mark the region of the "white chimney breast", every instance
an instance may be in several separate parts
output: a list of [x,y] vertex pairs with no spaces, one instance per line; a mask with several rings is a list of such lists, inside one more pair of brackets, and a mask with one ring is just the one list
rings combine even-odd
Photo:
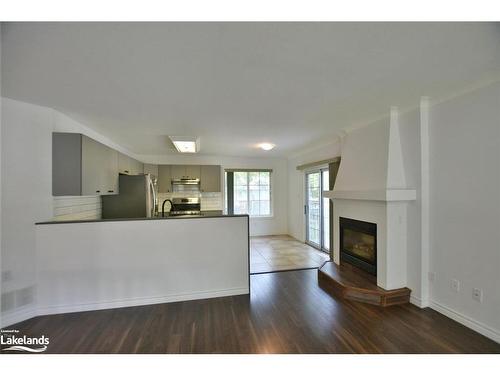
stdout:
[[404,171],[403,159],[400,138],[398,118],[398,111],[396,107],[392,107],[390,113],[389,132],[387,164],[387,172],[386,189],[406,189],[406,179]]
[[382,190],[386,189],[387,181],[387,172],[389,129],[388,119],[385,118],[371,125],[350,131],[343,139],[341,161],[335,184],[335,190],[343,191],[376,190]]
[[390,115],[366,127],[355,129],[347,133],[343,141],[340,167],[333,191],[325,192],[324,196],[332,199],[334,203],[334,261],[340,265],[339,217],[343,217],[377,224],[377,285],[382,288],[388,290],[406,287],[407,226],[406,209],[407,201],[416,200],[416,190],[407,188],[400,139],[397,108],[392,107]]

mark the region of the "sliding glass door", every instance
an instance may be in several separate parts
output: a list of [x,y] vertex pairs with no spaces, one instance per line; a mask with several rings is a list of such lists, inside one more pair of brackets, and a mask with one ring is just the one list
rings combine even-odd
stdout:
[[317,248],[320,248],[322,243],[321,234],[321,173],[318,171],[306,173],[306,242]]
[[322,192],[321,190],[322,198],[322,204],[321,208],[322,212],[322,248],[325,252],[329,252],[330,244],[330,199],[323,197],[323,191],[329,191],[329,169],[321,169],[322,179]]
[[305,209],[306,217],[306,242],[310,245],[318,249],[328,252],[330,240],[329,221],[329,199],[323,197],[323,190],[329,190],[329,174],[328,169],[321,169],[312,171],[306,173],[306,205]]

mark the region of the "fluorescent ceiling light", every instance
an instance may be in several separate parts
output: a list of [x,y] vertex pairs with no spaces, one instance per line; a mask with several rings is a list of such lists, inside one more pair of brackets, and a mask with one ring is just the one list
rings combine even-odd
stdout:
[[274,144],[270,143],[262,143],[258,145],[258,147],[265,151],[269,151],[273,149],[275,146]]
[[176,136],[171,136],[169,137],[174,145],[178,152],[183,153],[195,153],[199,151],[199,138],[194,137]]
[[189,152],[193,153],[196,152],[196,143],[191,141],[173,141],[174,145],[179,152]]

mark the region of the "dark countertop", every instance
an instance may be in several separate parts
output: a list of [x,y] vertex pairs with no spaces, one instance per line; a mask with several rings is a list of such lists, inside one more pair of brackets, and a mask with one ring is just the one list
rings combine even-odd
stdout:
[[104,222],[131,221],[158,220],[167,220],[171,219],[175,220],[179,219],[191,219],[210,218],[214,218],[221,217],[219,218],[236,217],[249,217],[245,214],[234,214],[230,215],[226,214],[222,214],[222,211],[202,211],[200,215],[170,216],[166,212],[164,217],[160,216],[147,218],[148,217],[132,218],[125,218],[103,219],[95,219],[75,220],[57,221],[55,220],[35,223],[35,225],[56,224],[81,223]]

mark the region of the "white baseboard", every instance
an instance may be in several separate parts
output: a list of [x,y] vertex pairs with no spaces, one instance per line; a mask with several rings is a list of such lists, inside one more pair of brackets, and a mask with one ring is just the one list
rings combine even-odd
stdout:
[[276,236],[289,236],[295,239],[295,238],[287,233],[279,233],[271,232],[273,233],[261,234],[250,234],[250,237],[253,238],[265,237]]
[[500,343],[500,332],[475,320],[460,313],[446,306],[432,300],[429,307],[448,317],[473,330],[499,343]]
[[410,296],[410,303],[417,306],[417,307],[422,308],[422,300],[418,297],[411,295]]
[[88,311],[108,309],[128,307],[174,302],[195,300],[238,295],[249,294],[249,287],[244,288],[238,288],[191,293],[152,297],[124,299],[120,300],[96,302],[81,304],[74,304],[51,306],[39,306],[36,311],[36,316]]
[[33,305],[29,305],[24,307],[12,310],[8,312],[3,312],[0,317],[0,327],[2,328],[27,320],[36,316],[36,307]]
[[420,308],[424,308],[429,307],[429,301],[427,300],[423,300],[419,297],[412,295],[410,295],[410,303]]

